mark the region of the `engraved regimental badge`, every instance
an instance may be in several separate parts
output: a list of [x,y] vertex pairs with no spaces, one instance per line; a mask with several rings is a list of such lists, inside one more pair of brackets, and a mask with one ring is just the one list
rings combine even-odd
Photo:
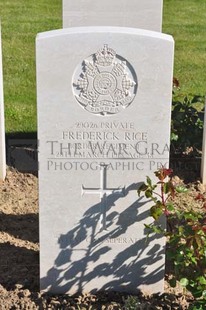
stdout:
[[91,113],[102,115],[109,115],[118,113],[128,107],[135,97],[137,89],[137,78],[134,70],[130,64],[125,59],[118,55],[116,53],[113,49],[109,48],[108,45],[104,45],[104,47],[83,61],[82,65],[78,66],[73,77],[73,92],[76,99],[83,108]]

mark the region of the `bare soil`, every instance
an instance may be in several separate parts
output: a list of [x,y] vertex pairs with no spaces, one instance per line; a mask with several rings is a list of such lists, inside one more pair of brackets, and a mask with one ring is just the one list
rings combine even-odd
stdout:
[[[190,294],[185,295],[181,288],[172,289],[165,280],[165,294],[158,296],[143,296],[129,297],[115,292],[107,293],[100,293],[97,295],[86,294],[81,296],[74,296],[62,295],[58,296],[43,294],[39,291],[39,262],[38,207],[38,179],[36,175],[25,173],[21,173],[12,168],[8,168],[7,176],[4,182],[0,184],[0,245],[1,249],[0,260],[0,309],[4,310],[11,309],[111,309],[187,309],[192,301]],[[205,192],[205,188],[199,182],[191,184],[191,192],[185,196],[180,197],[176,203],[184,205],[193,204],[198,204],[194,199],[196,192]],[[130,304],[135,303],[133,308],[125,307],[125,301],[130,297]]]

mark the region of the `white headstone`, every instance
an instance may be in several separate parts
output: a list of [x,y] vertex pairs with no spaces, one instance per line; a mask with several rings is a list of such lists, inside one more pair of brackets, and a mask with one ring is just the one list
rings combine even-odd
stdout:
[[202,147],[202,151],[201,168],[201,179],[203,184],[206,185],[206,96],[205,98],[205,102],[204,119],[203,134]]
[[0,27],[0,180],[4,180],[4,179],[6,175],[6,168],[5,149],[5,131],[4,112],[4,101],[3,90],[3,86],[2,59],[2,52],[1,33],[1,25]]
[[173,65],[173,51],[174,43],[172,37],[154,32],[127,28],[89,27],[87,28],[71,28],[39,34],[37,38],[37,81],[39,157],[40,168],[39,175],[40,207],[40,261],[41,289],[55,293],[95,292],[101,290],[135,292],[139,289],[152,293],[163,291],[164,267],[164,252],[165,240],[159,236],[153,236],[147,241],[144,224],[152,223],[148,211],[152,203],[143,197],[138,198],[137,189],[145,180],[147,175],[154,179],[154,172],[163,165],[168,166],[169,157],[170,123]]
[[163,0],[94,0],[74,0],[76,1],[68,0],[63,0],[63,28],[73,27],[92,26],[117,26],[138,28],[161,32],[162,28],[162,20]]

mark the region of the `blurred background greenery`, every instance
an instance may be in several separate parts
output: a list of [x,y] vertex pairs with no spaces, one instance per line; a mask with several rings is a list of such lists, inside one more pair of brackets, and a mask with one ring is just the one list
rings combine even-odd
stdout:
[[[35,68],[35,38],[37,33],[54,29],[58,29],[62,27],[62,0],[0,0],[0,13],[2,28],[3,60],[4,80],[4,86],[6,126],[6,132],[11,133],[18,132],[23,133],[32,132],[36,132],[37,127],[36,112],[36,91]],[[174,76],[180,81],[180,88],[179,95],[183,97],[187,95],[205,95],[206,91],[206,37],[205,33],[206,25],[206,0],[164,0],[163,28],[163,32],[173,35],[176,43],[175,52],[175,59]]]

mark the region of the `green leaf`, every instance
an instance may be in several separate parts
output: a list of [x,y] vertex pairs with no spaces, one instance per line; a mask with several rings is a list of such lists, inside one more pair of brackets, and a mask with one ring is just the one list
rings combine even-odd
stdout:
[[151,207],[150,212],[150,214],[156,221],[162,214],[163,213],[161,208],[156,206],[152,206],[154,207]]
[[179,137],[178,136],[178,135],[172,132],[171,135],[171,141],[177,141]]
[[151,187],[152,187],[152,183],[150,177],[147,176],[146,178],[147,180],[147,184]]
[[154,225],[153,227],[153,231],[158,234],[163,234],[164,232],[164,230],[159,226]]
[[201,289],[197,290],[199,289],[194,289],[196,290],[192,291],[194,297],[197,298],[201,298],[202,294],[202,290]]
[[148,188],[148,186],[144,183],[138,188],[137,193],[138,191],[138,196],[140,196],[140,194],[142,191],[146,191]]
[[203,285],[206,285],[206,278],[204,276],[200,276],[198,279],[198,282]]
[[184,193],[188,192],[188,189],[186,187],[182,186],[178,186],[175,188],[178,193]]
[[196,214],[195,216],[192,212],[186,212],[183,214],[185,219],[187,220],[191,220],[194,221],[198,219]]
[[189,284],[189,280],[186,278],[181,278],[180,282],[181,286],[185,287]]
[[175,286],[176,288],[176,283],[177,283],[175,278],[173,278],[169,280],[169,282],[170,286],[174,288]]
[[194,239],[195,239],[196,242],[198,246],[198,248],[201,248],[202,246],[202,240],[200,235],[196,234]]
[[171,183],[168,182],[164,183],[163,188],[164,193],[167,194],[170,192],[170,184]]
[[205,300],[206,298],[206,291],[205,289],[202,293],[202,296]]
[[202,306],[200,301],[199,301],[197,302],[196,302],[194,306],[191,306],[193,307],[189,309],[193,310],[204,310],[204,308]]
[[196,265],[197,265],[197,261],[195,257],[192,257],[190,258],[192,262],[193,263]]
[[145,228],[150,229],[151,229],[151,225],[153,224],[144,224]]
[[173,205],[173,203],[168,203],[166,206],[168,211],[173,212],[171,211],[175,211],[175,209]]
[[148,188],[145,192],[146,199],[147,198],[151,198],[152,196],[152,191],[149,189]]

